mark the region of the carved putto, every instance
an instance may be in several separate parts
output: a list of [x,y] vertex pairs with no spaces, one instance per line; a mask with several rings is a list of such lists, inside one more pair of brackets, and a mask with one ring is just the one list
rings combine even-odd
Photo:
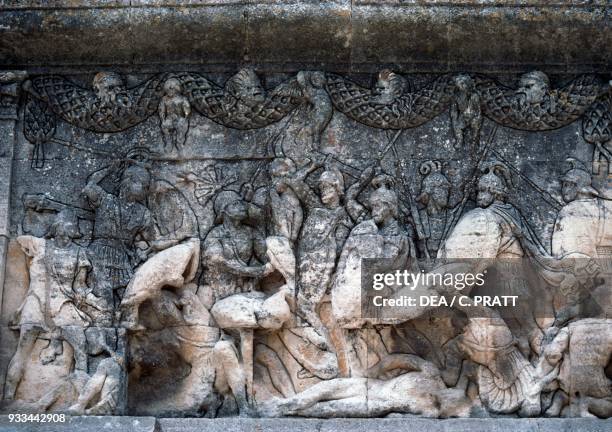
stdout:
[[180,82],[175,78],[169,78],[164,84],[164,95],[161,100],[158,110],[164,142],[166,149],[175,150],[182,149],[185,143],[189,126],[189,118],[191,115],[191,107],[189,101],[181,94],[182,90]]

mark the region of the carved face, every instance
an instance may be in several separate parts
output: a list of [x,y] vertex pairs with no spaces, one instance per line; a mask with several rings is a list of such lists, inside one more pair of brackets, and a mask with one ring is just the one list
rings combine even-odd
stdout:
[[131,177],[126,177],[121,184],[120,195],[128,201],[131,202],[140,202],[146,199],[147,192],[147,188],[145,183]]
[[427,201],[427,205],[430,206],[442,209],[448,207],[450,193],[448,188],[442,186],[438,186],[427,190],[426,192],[428,197]]
[[340,198],[337,190],[334,184],[324,180],[319,182],[319,188],[321,196],[321,200],[323,204],[330,207],[334,207],[338,205]]
[[494,194],[491,191],[486,185],[479,185],[478,189],[477,198],[477,205],[482,208],[485,208],[489,206],[494,202],[495,198]]
[[247,213],[247,208],[245,204],[242,200],[236,200],[227,205],[224,210],[224,215],[232,220],[241,221],[247,218],[248,214]]
[[259,83],[250,83],[241,88],[239,92],[239,99],[244,102],[251,106],[256,105],[264,101],[264,93],[263,89]]
[[460,75],[456,77],[454,81],[457,88],[459,90],[463,92],[467,92],[473,90],[474,84],[474,83],[470,76],[466,75]]
[[176,79],[172,78],[167,80],[164,84],[164,91],[166,95],[170,97],[174,97],[181,93],[181,86],[180,82]]
[[521,78],[518,93],[523,96],[526,103],[531,104],[541,103],[548,89],[548,85],[540,75],[530,74],[526,74]]
[[577,198],[579,190],[578,186],[575,182],[567,181],[562,181],[562,195],[563,199],[567,204],[573,201]]
[[275,159],[270,165],[269,172],[271,176],[275,178],[279,178],[286,177],[295,170],[293,163],[288,159]]
[[370,201],[372,218],[377,225],[382,224],[393,218],[393,211],[389,205],[385,201],[378,199],[374,199]]
[[73,239],[79,237],[79,233],[78,228],[73,221],[66,220],[62,220],[56,224],[55,229],[54,237],[58,240],[63,243],[68,243]]
[[94,77],[93,84],[94,91],[99,99],[106,104],[113,104],[117,102],[117,96],[126,91],[126,89],[123,81],[119,75],[111,72],[100,72]]
[[379,73],[377,81],[372,91],[373,96],[371,100],[373,103],[386,105],[387,104],[391,104],[394,100],[402,95],[406,86],[404,78],[388,70],[384,70]]
[[226,83],[226,87],[229,93],[245,105],[252,107],[257,106],[265,101],[265,92],[258,77],[255,72],[249,69],[243,69],[235,75]]

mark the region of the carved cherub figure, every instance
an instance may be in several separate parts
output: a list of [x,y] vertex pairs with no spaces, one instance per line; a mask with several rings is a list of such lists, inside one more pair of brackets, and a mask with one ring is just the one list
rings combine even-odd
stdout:
[[319,148],[321,134],[331,119],[333,113],[333,109],[331,100],[325,89],[326,78],[322,72],[310,72],[300,71],[297,76],[297,80],[302,90],[302,93],[307,103],[307,112],[305,118],[305,131],[308,135],[315,149]]
[[187,98],[181,94],[182,90],[180,82],[175,78],[170,78],[164,84],[164,90],[165,94],[162,98],[159,105],[158,110],[165,147],[171,150],[174,148],[180,150],[185,143],[187,134],[189,127],[189,120],[191,113],[191,107]]
[[455,89],[455,97],[452,103],[450,113],[452,127],[455,140],[455,149],[463,145],[468,146],[472,155],[478,147],[480,131],[482,124],[482,118],[480,98],[476,90],[474,80],[468,75],[462,74],[454,77]]

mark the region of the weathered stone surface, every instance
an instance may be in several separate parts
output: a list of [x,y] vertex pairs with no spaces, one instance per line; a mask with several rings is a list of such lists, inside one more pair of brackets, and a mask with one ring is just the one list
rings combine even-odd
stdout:
[[[75,415],[69,428],[155,427],[159,430],[390,430],[605,429],[609,423],[575,417],[612,417],[612,222],[612,106],[610,64],[611,24],[607,2],[469,1],[135,1],[0,2],[0,130],[0,369],[3,413]],[[158,416],[160,422],[132,418],[100,416]]]
[[570,2],[453,1],[449,2],[350,1],[340,0],[321,3],[308,1],[258,1],[246,3],[237,1],[165,1],[161,2],[67,1],[51,6],[47,2],[29,1],[3,2],[0,11],[2,42],[2,63],[7,66],[60,67],[82,64],[110,64],[128,69],[132,64],[149,65],[160,62],[206,65],[210,67],[248,62],[261,69],[288,65],[292,68],[325,68],[339,71],[349,67],[355,71],[375,72],[381,67],[393,66],[407,72],[462,69],[496,71],[520,71],[544,65],[551,72],[603,70],[610,67],[610,19],[606,1]]
[[159,427],[154,417],[106,417],[98,416],[76,417],[66,417],[66,421],[30,422],[26,422],[20,423],[10,420],[6,414],[0,417],[0,431],[4,432],[25,431],[55,432],[90,431],[110,431],[112,430],[126,432],[159,432]]
[[272,431],[293,431],[349,432],[365,430],[375,432],[393,430],[400,432],[419,430],[426,432],[459,432],[470,431],[481,432],[513,429],[521,432],[544,431],[563,431],[602,432],[610,428],[610,421],[583,419],[479,419],[463,419],[437,420],[408,417],[392,419],[354,419],[332,420],[292,419],[218,419],[214,420],[198,419],[158,419],[158,424],[161,432],[195,431],[203,429],[213,431],[234,430],[238,431],[259,430],[263,432]]

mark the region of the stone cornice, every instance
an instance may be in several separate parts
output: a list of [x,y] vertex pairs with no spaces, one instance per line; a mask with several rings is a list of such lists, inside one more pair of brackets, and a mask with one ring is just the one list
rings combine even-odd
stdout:
[[464,70],[488,72],[515,71],[538,68],[550,73],[609,72],[611,63],[612,29],[610,10],[605,1],[520,1],[439,2],[433,1],[332,1],[328,2],[262,1],[82,1],[55,1],[53,8],[40,1],[20,2],[0,1],[0,63],[6,68],[22,68],[30,70],[53,70],[77,67],[155,68],[173,64],[173,69],[195,65],[211,70],[248,65],[264,70],[324,69],[333,71],[372,72],[382,66],[405,72],[451,71]]

